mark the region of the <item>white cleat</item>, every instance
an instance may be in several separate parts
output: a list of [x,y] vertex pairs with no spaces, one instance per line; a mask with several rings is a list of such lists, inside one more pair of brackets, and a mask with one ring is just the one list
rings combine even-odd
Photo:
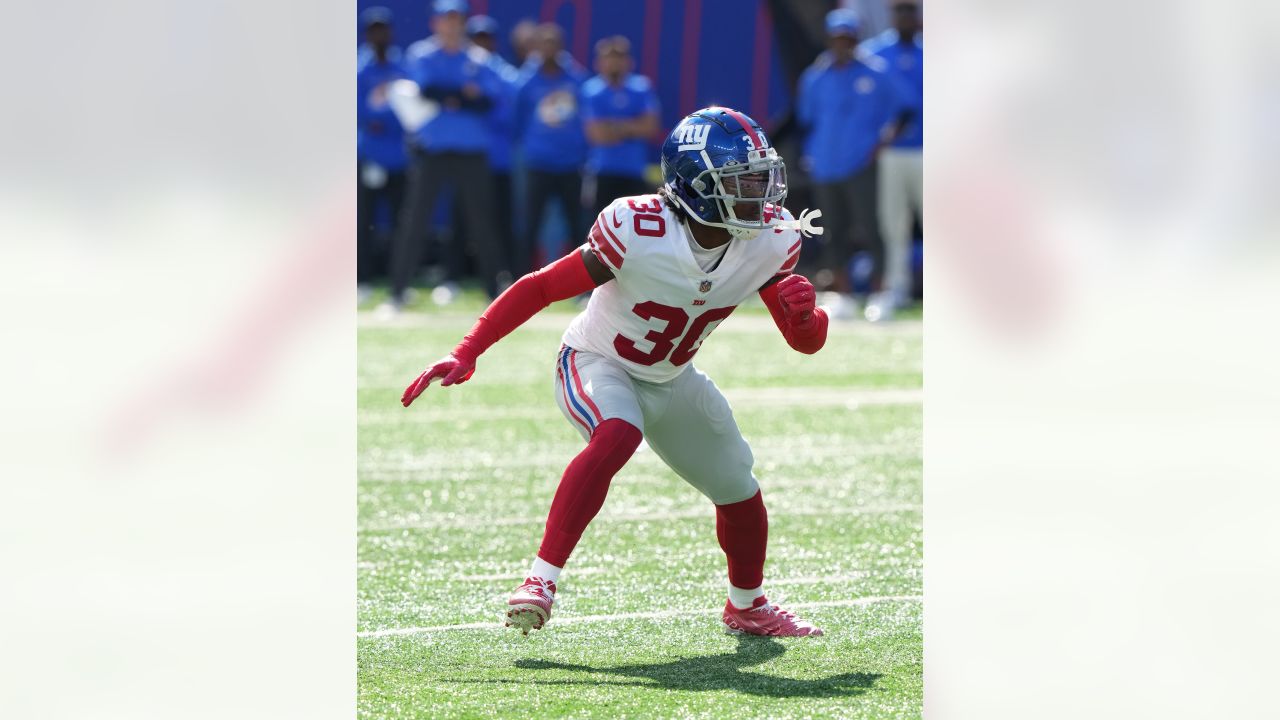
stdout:
[[519,628],[526,637],[530,630],[541,629],[549,619],[556,589],[555,583],[539,577],[529,577],[522,583],[508,601],[505,626]]

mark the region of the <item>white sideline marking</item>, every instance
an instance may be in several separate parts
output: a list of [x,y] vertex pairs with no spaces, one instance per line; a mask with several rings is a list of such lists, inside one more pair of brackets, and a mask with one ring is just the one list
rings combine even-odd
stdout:
[[[683,610],[591,615],[556,619],[556,625],[578,624],[636,619],[655,619],[712,614],[721,612],[722,608],[706,610]],[[504,625],[496,622],[476,622],[462,624],[383,629],[372,631],[358,632],[357,637],[363,638],[407,635],[456,630],[479,629],[504,629]],[[847,607],[867,605],[883,602],[920,602],[924,598],[919,595],[900,595],[898,596],[879,596],[830,601],[820,601],[805,603],[788,604],[787,608],[806,609],[828,607]]]

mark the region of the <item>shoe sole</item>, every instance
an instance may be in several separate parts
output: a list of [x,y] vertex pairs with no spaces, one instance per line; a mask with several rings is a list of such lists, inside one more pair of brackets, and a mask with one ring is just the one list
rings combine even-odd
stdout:
[[531,604],[518,604],[510,606],[506,614],[505,627],[517,627],[526,637],[531,630],[542,629],[549,617],[549,613],[539,606]]

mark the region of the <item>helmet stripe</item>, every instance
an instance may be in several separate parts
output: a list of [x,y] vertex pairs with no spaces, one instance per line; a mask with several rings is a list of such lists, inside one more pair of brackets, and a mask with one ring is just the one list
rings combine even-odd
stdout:
[[758,150],[765,148],[759,136],[745,116],[734,110],[726,107],[722,109],[740,124],[750,137],[753,143],[754,148]]

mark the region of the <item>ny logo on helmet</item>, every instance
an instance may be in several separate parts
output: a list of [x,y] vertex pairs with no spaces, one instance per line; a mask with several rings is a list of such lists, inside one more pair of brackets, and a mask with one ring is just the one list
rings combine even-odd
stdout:
[[712,125],[706,124],[704,125],[686,125],[677,129],[675,138],[677,142],[681,143],[678,148],[679,151],[701,150],[705,149]]

